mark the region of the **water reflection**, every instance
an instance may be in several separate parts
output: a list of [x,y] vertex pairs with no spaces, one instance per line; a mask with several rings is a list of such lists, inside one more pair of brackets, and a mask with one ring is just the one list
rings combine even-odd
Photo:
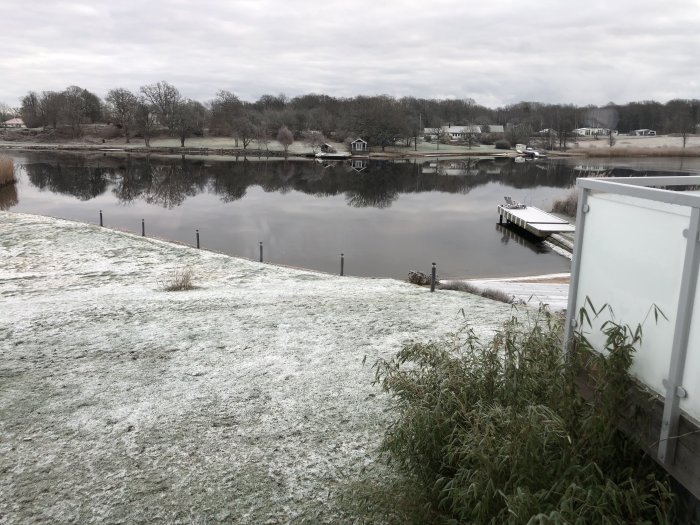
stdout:
[[258,186],[267,192],[285,193],[292,190],[315,196],[343,195],[347,204],[353,207],[388,208],[403,194],[426,192],[467,193],[476,187],[496,181],[519,189],[538,186],[567,187],[573,184],[578,172],[561,163],[515,163],[509,159],[474,159],[383,162],[354,161],[325,165],[313,162],[254,161],[222,162],[204,160],[137,157],[106,157],[72,156],[58,159],[41,159],[26,164],[25,169],[30,183],[39,189],[74,196],[83,201],[97,197],[110,189],[119,202],[126,203],[141,200],[170,209],[179,206],[188,198],[204,192],[215,193],[224,202],[232,202],[243,198],[251,186]]
[[566,272],[570,263],[541,244],[492,227],[498,220],[496,205],[506,196],[548,210],[554,200],[567,195],[577,176],[620,176],[646,173],[633,167],[597,169],[596,164],[576,166],[576,162],[516,163],[507,158],[495,159],[458,158],[376,162],[363,159],[327,164],[308,161],[223,161],[211,158],[156,157],[26,153],[13,155],[21,173],[17,187],[8,187],[0,192],[0,207],[94,223],[102,209],[107,226],[139,232],[144,218],[150,235],[192,244],[196,228],[202,233],[205,248],[256,259],[259,242],[264,241],[269,261],[337,273],[339,253],[346,253],[346,274],[404,278],[409,269],[429,271],[431,261],[436,261],[444,278],[511,276]]

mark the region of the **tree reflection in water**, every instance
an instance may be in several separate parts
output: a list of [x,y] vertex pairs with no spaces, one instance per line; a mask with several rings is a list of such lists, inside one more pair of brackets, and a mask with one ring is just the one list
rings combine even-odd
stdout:
[[[121,203],[129,203],[140,200],[170,209],[179,206],[188,198],[203,192],[215,193],[226,203],[244,198],[250,186],[258,186],[266,192],[286,193],[292,190],[321,197],[343,195],[348,205],[354,207],[388,208],[403,194],[427,192],[468,193],[473,188],[495,181],[516,188],[526,188],[539,186],[568,187],[574,184],[577,173],[570,165],[555,162],[533,163],[516,163],[509,159],[476,159],[378,161],[351,164],[347,162],[326,165],[305,161],[260,160],[222,161],[205,159],[159,158],[130,156],[116,157],[75,155],[42,157],[40,161],[27,163],[25,169],[31,184],[42,190],[71,195],[81,200],[90,200],[110,190]],[[616,169],[608,171],[611,175],[622,176],[633,170]],[[12,197],[4,196],[5,206],[11,206]]]

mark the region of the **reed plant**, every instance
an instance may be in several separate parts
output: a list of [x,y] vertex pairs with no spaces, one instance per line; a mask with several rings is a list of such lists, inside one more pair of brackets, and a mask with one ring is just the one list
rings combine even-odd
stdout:
[[441,290],[451,290],[469,293],[508,304],[512,304],[516,301],[514,297],[500,290],[489,288],[481,288],[467,282],[459,281],[440,283],[436,287]]
[[14,164],[13,159],[5,155],[0,155],[0,186],[7,184],[11,184],[16,182],[14,170]]
[[[606,324],[607,357],[589,351],[563,360],[561,318],[542,308],[535,317],[523,323],[514,316],[490,341],[483,343],[469,328],[444,342],[407,344],[393,359],[376,363],[376,380],[392,397],[396,418],[384,437],[383,452],[420,489],[433,523],[490,523],[494,524],[559,523],[671,523],[675,502],[664,473],[642,452],[635,440],[618,430],[618,423],[630,414],[628,392],[634,383],[627,372],[636,345],[641,341],[641,330],[613,323]],[[590,399],[582,399],[575,382],[583,370],[595,369],[597,378]],[[586,349],[587,342],[582,338],[580,347]]]
[[0,185],[0,210],[8,210],[17,205],[18,203],[18,197],[16,185],[12,184],[7,184],[5,185]]
[[175,270],[162,284],[163,291],[185,291],[194,289],[195,287],[193,283],[193,273],[190,266]]
[[578,204],[578,193],[575,188],[573,188],[568,195],[553,202],[551,212],[558,213],[570,217],[576,217]]
[[666,147],[660,146],[658,147],[629,147],[587,148],[575,148],[570,150],[569,153],[576,154],[581,154],[587,157],[613,157],[617,158],[622,157],[700,157],[700,148],[694,147]]

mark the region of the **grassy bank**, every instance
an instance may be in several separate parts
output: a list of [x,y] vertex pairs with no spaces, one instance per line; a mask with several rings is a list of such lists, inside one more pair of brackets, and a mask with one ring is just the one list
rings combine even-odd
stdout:
[[700,148],[664,147],[625,147],[621,148],[613,146],[614,147],[580,148],[573,148],[569,150],[569,153],[581,155],[588,157],[685,157],[700,157]]
[[[377,454],[383,430],[389,423],[388,400],[373,386],[373,361],[392,357],[404,344],[443,337],[459,328],[463,308],[486,337],[511,315],[507,306],[467,294],[445,291],[437,293],[394,280],[342,277],[254,262],[85,224],[0,211],[0,279],[2,295],[0,322],[0,449],[0,520],[3,524],[50,523],[359,523],[356,515],[339,500],[351,485],[376,486],[394,475]],[[166,292],[172,283],[185,284],[192,268],[190,291]]]

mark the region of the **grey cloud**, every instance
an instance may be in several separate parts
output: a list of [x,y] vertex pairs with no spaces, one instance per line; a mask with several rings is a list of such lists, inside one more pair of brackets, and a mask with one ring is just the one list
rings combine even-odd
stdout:
[[0,100],[13,104],[29,90],[62,89],[74,83],[103,96],[110,87],[134,88],[166,78],[187,96],[205,101],[213,97],[218,89],[228,89],[251,101],[266,93],[299,94],[318,91],[337,96],[384,93],[398,96],[474,98],[477,102],[493,106],[525,100],[587,104],[649,99],[697,98],[698,62],[693,55],[700,43],[700,7],[697,1],[681,0],[664,4],[643,0],[591,0],[584,6],[553,0],[540,0],[533,7],[511,0],[484,2],[449,0],[386,2],[359,0],[355,2],[284,0],[172,2],[122,0],[118,2],[35,2],[0,0],[4,46],[0,47]]

